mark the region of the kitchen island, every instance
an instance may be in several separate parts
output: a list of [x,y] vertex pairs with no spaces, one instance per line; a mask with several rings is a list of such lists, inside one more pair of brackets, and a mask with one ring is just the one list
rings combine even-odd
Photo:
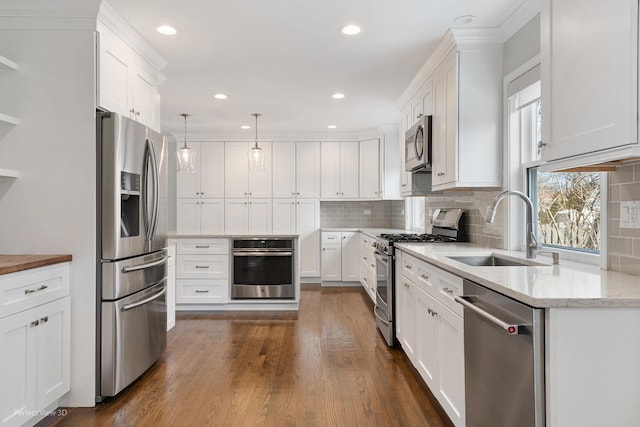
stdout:
[[[459,285],[465,279],[544,312],[543,352],[544,366],[544,408],[546,427],[567,426],[640,425],[640,408],[637,404],[640,399],[640,341],[637,330],[640,325],[640,278],[618,272],[602,270],[595,266],[561,260],[559,265],[551,265],[551,258],[540,257],[534,260],[526,260],[522,252],[497,250],[466,244],[451,244],[427,245],[403,243],[396,246],[402,253],[397,269],[401,272],[405,265],[424,262],[425,267],[456,280]],[[508,266],[470,266],[450,257],[483,256],[494,255],[526,263],[534,261],[544,265]],[[448,286],[435,290],[434,294],[452,308],[458,310],[454,298],[462,293],[462,287]],[[461,344],[450,348],[460,354],[445,354],[440,358],[464,360],[468,354]],[[458,381],[465,376],[464,367],[457,365]],[[456,340],[461,338],[462,330],[458,330]],[[526,364],[525,359],[512,362]],[[417,354],[414,360],[421,360],[421,355]]]
[[[298,235],[288,234],[242,235],[228,235],[197,233],[177,233],[171,235],[169,241],[169,251],[175,258],[175,267],[169,269],[169,280],[174,282],[175,290],[175,311],[296,311],[299,306],[300,284]],[[263,279],[265,283],[255,284],[256,296],[234,295],[234,287],[240,283],[236,276],[240,271],[245,272],[247,268],[255,268],[254,272],[242,280],[254,282]],[[248,241],[267,242],[262,244],[264,251],[245,252],[234,257],[234,241]],[[286,295],[271,293],[275,288],[286,284],[291,291]],[[279,250],[270,246],[278,246],[277,242],[289,242],[293,243],[291,250]],[[238,270],[234,271],[234,263],[239,263]],[[267,265],[270,263],[277,263],[277,267]],[[264,275],[256,269],[263,269]],[[273,277],[266,277],[267,273]],[[272,276],[277,273],[279,277]],[[274,249],[278,254],[273,254]]]

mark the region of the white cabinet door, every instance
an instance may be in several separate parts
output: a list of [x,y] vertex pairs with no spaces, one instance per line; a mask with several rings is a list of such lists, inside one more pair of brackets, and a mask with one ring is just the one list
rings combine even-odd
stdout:
[[200,201],[199,209],[200,211],[200,227],[199,231],[214,234],[224,234],[224,216],[225,208],[224,199],[204,199]]
[[295,199],[273,199],[273,233],[278,234],[296,234],[296,203]]
[[176,226],[178,232],[196,232],[200,231],[200,218],[201,216],[200,199],[177,199],[177,205],[176,218],[177,222]]
[[439,400],[450,418],[456,426],[463,426],[465,422],[465,388],[464,365],[464,319],[439,303],[438,316],[439,323],[437,344],[439,368],[438,390]]
[[[188,145],[196,154],[196,172],[176,172],[176,194],[177,198],[193,198],[200,197],[201,170],[200,159],[200,143],[195,143],[189,142]],[[180,143],[178,143],[179,147]]]
[[[272,197],[272,142],[262,142],[258,144],[262,149],[265,157],[263,170],[254,171],[250,170],[248,177],[248,188],[249,196],[261,198]],[[245,153],[245,158],[248,158],[248,154]]]
[[300,264],[299,271],[301,277],[318,277],[321,275],[320,268],[321,263],[320,250],[320,208],[318,199],[301,199],[296,202],[296,231],[299,236]]
[[37,392],[36,385],[37,341],[36,326],[31,324],[38,319],[35,309],[31,309],[0,319],[0,377],[3,381],[0,381],[0,419],[2,426],[21,426],[27,417],[21,416],[20,412],[35,410],[36,406]]
[[321,185],[321,172],[320,167],[321,163],[320,146],[320,142],[298,142],[296,145],[296,196],[300,198],[319,198]]
[[225,234],[248,234],[249,230],[249,212],[248,201],[245,199],[225,199]]
[[113,35],[102,32],[99,37],[100,49],[99,62],[98,97],[97,104],[107,110],[118,112],[128,117],[131,102],[129,98],[130,94],[129,80],[130,66],[126,51],[121,44],[119,44]]
[[[199,167],[198,171],[200,183],[200,197],[207,198],[221,198],[225,197],[224,190],[225,168],[224,143],[218,142],[208,142],[204,143],[199,143],[199,150],[198,155],[199,159]],[[185,173],[177,173],[180,175],[185,175]]]
[[376,199],[380,198],[380,148],[378,139],[372,139],[370,140],[360,141],[359,160],[359,196],[362,200],[364,198],[371,199]]
[[323,142],[321,145],[321,197],[327,199],[333,199],[340,198],[340,142]]
[[157,88],[151,77],[145,72],[138,67],[132,75],[133,80],[131,85],[132,89],[132,106],[134,110],[134,118],[141,123],[145,124],[150,127],[157,129],[157,124],[153,127],[154,115],[154,105],[156,102],[156,98]]
[[400,313],[397,314],[403,317],[402,339],[401,344],[403,349],[409,358],[415,365],[416,361],[417,327],[417,311],[416,288],[410,281],[401,276],[399,287],[402,287],[400,305]]
[[36,400],[38,409],[43,409],[52,404],[70,390],[70,297],[66,297],[38,307],[40,324],[35,329],[37,333],[37,396]]
[[323,244],[322,251],[322,272],[321,279],[324,281],[341,281],[341,247],[339,244],[335,245]]
[[248,196],[248,184],[249,180],[248,169],[248,155],[249,145],[245,142],[225,142],[225,178],[224,182],[225,190],[225,197],[230,198],[243,198]]
[[412,321],[416,323],[417,333],[417,339],[415,351],[415,358],[418,370],[425,381],[433,391],[437,386],[439,363],[439,354],[437,345],[439,328],[437,315],[439,303],[433,297],[421,290],[415,287],[415,292],[417,308],[416,318]]
[[342,198],[358,198],[359,184],[359,143],[356,141],[340,142],[340,192]]
[[574,0],[556,1],[546,0],[542,2],[541,19],[542,140],[545,145],[542,151],[542,160],[547,161],[585,154],[638,142],[637,128],[638,100],[638,2],[634,0],[624,0],[613,2],[603,2],[595,0]]
[[296,143],[292,142],[275,142],[272,144],[273,158],[272,164],[273,176],[273,198],[292,198],[296,196]]
[[355,232],[342,232],[342,243],[341,254],[342,272],[341,277],[342,281],[358,281],[360,274],[360,244],[359,233]]
[[252,234],[271,234],[273,229],[272,222],[272,214],[273,208],[271,199],[251,199],[249,202],[249,218],[248,231]]
[[411,172],[406,172],[404,169],[404,163],[406,155],[405,150],[406,146],[405,142],[406,132],[410,126],[409,125],[409,120],[411,105],[407,105],[402,111],[400,115],[400,122],[399,126],[400,128],[399,141],[401,177],[400,178],[400,186],[401,184],[400,193],[402,195],[411,195],[412,189],[412,176]]
[[434,106],[432,129],[433,135],[433,170],[432,175],[433,185],[442,185],[455,180],[455,165],[457,118],[457,52],[452,50],[434,72],[433,82]]
[[70,297],[65,297],[37,307],[0,319],[0,346],[3,350],[0,354],[0,396],[0,420],[2,426],[21,426],[36,411],[42,411],[70,390]]

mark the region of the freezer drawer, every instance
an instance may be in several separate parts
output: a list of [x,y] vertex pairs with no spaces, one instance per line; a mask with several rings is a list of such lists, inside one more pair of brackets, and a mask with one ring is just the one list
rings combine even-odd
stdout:
[[166,297],[166,277],[156,285],[127,297],[114,301],[102,302],[101,380],[101,393],[103,397],[114,396],[145,372],[161,355],[166,347],[167,336],[166,331],[167,318]]
[[158,282],[167,276],[167,271],[168,253],[166,249],[157,252],[145,255],[112,262],[102,262],[101,266],[102,288],[102,300],[116,300],[147,288],[153,284]]

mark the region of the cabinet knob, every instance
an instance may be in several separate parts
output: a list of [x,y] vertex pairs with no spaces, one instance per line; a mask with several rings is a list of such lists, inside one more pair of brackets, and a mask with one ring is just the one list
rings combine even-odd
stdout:
[[405,282],[404,285],[405,288],[409,288],[409,284]]
[[293,192],[290,194],[294,195],[297,193]]
[[48,321],[48,316],[46,316],[42,318],[39,320],[43,323],[47,323]]
[[40,322],[39,320],[34,320],[36,321],[32,321],[30,324],[31,327],[36,327],[38,326]]
[[429,275],[427,274],[421,274],[421,278],[428,280],[429,279]]
[[340,193],[338,192],[336,192],[336,195],[340,195]]
[[296,195],[300,195],[299,191],[298,193],[297,191]]
[[322,248],[323,251],[327,250],[325,249],[327,248]]

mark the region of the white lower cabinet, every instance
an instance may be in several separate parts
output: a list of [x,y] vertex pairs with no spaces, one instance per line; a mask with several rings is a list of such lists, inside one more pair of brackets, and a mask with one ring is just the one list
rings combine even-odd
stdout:
[[360,280],[360,241],[358,232],[341,232],[322,232],[322,269],[321,280],[329,282],[332,281],[354,281],[356,282]]
[[[43,298],[49,301],[21,311],[8,311],[6,316],[0,318],[0,426],[19,426],[29,422],[31,418],[37,417],[47,409],[57,406],[57,400],[70,390],[70,297],[55,298],[55,292],[47,296],[46,289],[31,294],[22,300]],[[25,283],[20,283],[22,277],[31,274],[19,272],[0,279],[0,283],[4,296],[11,297],[12,282],[16,283],[15,290],[23,290]],[[54,279],[61,277],[68,282],[69,268],[65,267],[43,268],[38,274],[50,275]],[[36,288],[43,286],[41,281],[31,283]]]
[[167,248],[169,257],[167,264],[167,330],[172,329],[175,325],[175,302],[176,266],[176,241],[172,239],[169,239]]
[[376,288],[377,284],[375,254],[374,256],[375,249],[373,245],[375,239],[369,236],[364,233],[360,233],[360,282],[374,303],[376,300]]
[[223,304],[229,302],[229,239],[206,239],[178,239],[176,262],[176,304],[207,304],[216,303]]
[[455,426],[465,426],[464,333],[463,312],[452,299],[462,291],[462,279],[401,251],[396,261],[396,332],[403,349]]

